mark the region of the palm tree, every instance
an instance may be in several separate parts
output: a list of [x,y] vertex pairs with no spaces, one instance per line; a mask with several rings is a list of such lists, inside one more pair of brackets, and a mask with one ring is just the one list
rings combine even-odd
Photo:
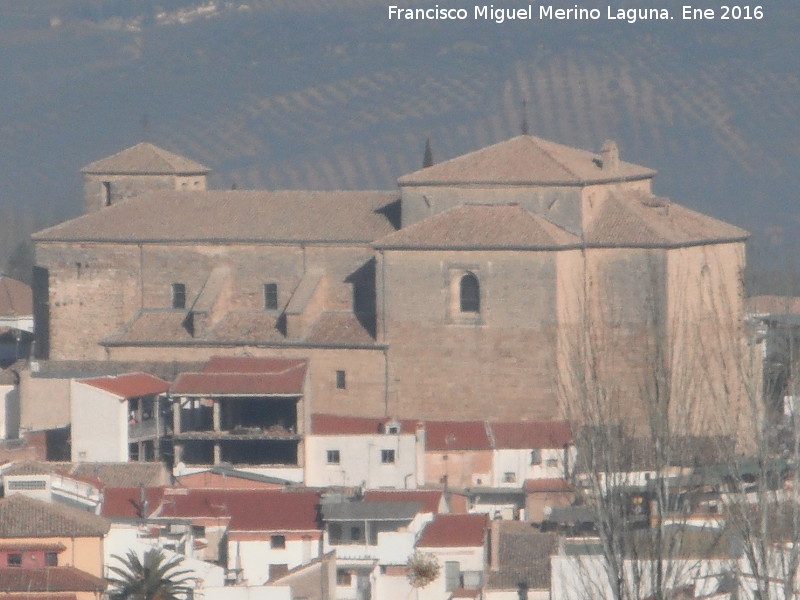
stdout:
[[135,551],[129,550],[124,558],[114,554],[113,558],[120,562],[122,566],[110,566],[109,571],[115,575],[107,577],[112,587],[110,597],[116,600],[184,600],[191,597],[193,577],[190,570],[182,570],[178,568],[183,559],[180,555],[169,558],[158,547],[145,551],[141,560]]

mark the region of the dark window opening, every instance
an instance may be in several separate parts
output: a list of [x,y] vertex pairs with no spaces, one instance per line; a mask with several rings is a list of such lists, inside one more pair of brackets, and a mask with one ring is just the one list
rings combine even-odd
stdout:
[[352,586],[352,575],[351,571],[343,569],[337,569],[336,580],[337,586]]
[[53,567],[58,566],[58,556],[57,552],[45,552],[45,566]]
[[395,449],[381,449],[381,464],[393,464],[395,461]]
[[221,429],[235,433],[253,433],[277,431],[293,433],[297,431],[297,401],[293,399],[256,397],[252,398],[229,398],[221,402]]
[[531,455],[530,464],[533,465],[540,465],[542,461],[540,449],[534,449],[532,450],[531,451]]
[[336,465],[340,464],[340,450],[327,450],[327,464]]
[[185,284],[181,283],[172,283],[172,309],[184,309],[186,306],[186,288]]
[[270,541],[270,547],[274,549],[282,549],[286,547],[286,540],[285,536],[281,535],[272,535]]
[[460,308],[461,312],[471,312],[476,313],[480,312],[480,292],[479,283],[477,277],[471,273],[467,273],[461,278],[459,287],[460,289]]
[[22,553],[11,553],[7,555],[7,565],[10,567],[18,567],[22,566]]
[[102,186],[103,206],[107,207],[111,206],[112,202],[111,187],[111,183],[106,181],[102,182]]
[[336,389],[346,389],[346,372],[343,370],[336,370]]
[[278,310],[278,288],[277,283],[267,283],[263,285],[264,303],[264,308],[267,310]]

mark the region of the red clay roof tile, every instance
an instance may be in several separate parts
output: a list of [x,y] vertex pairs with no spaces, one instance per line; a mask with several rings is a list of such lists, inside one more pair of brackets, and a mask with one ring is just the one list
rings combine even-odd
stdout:
[[106,391],[122,398],[130,398],[165,393],[169,388],[169,382],[145,373],[132,373],[116,376],[110,376],[78,380],[78,382],[87,385]]
[[425,528],[420,539],[416,545],[421,548],[440,547],[476,547],[483,546],[486,542],[486,533],[488,526],[488,517],[484,514],[440,514],[435,517],[434,521],[428,524]]

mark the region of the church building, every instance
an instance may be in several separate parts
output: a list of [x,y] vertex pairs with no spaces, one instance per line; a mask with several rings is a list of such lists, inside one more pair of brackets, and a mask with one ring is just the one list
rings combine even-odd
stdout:
[[594,153],[523,135],[400,177],[396,191],[283,191],[207,190],[208,168],[145,142],[84,167],[85,215],[34,234],[36,261],[34,283],[37,354],[42,361],[162,362],[203,362],[213,357],[259,357],[305,361],[304,406],[300,426],[313,413],[405,419],[520,420],[574,418],[565,404],[601,395],[633,429],[647,421],[646,406],[658,392],[696,406],[686,428],[702,430],[738,387],[730,366],[741,360],[742,282],[747,232],[653,194],[654,170],[621,160],[613,141]]

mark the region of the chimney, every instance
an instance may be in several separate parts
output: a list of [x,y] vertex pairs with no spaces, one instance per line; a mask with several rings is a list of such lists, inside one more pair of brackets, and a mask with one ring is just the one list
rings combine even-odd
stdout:
[[499,547],[500,545],[500,528],[501,520],[493,519],[490,523],[490,569],[493,571],[499,571],[500,567]]
[[619,151],[616,143],[612,140],[606,140],[603,145],[601,150],[602,166],[603,170],[613,173],[617,171],[619,166]]

